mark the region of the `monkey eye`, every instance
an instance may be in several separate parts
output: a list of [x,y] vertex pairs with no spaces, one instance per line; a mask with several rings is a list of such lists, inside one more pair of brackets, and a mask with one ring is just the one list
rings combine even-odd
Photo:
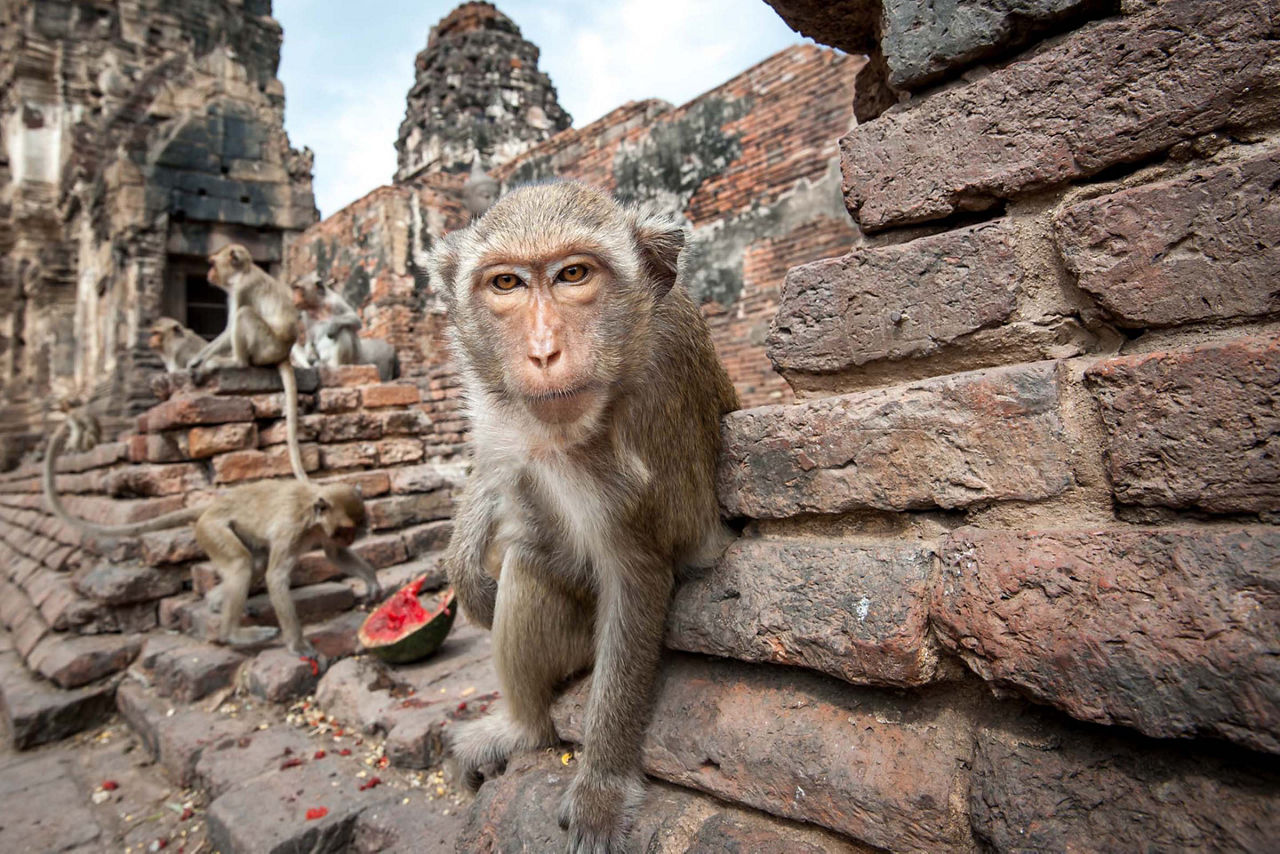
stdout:
[[524,284],[522,280],[516,275],[509,273],[503,273],[495,276],[491,279],[490,284],[496,291],[503,292],[509,292]]
[[580,283],[587,277],[589,270],[587,266],[580,264],[573,264],[562,269],[557,276],[557,281],[573,284]]

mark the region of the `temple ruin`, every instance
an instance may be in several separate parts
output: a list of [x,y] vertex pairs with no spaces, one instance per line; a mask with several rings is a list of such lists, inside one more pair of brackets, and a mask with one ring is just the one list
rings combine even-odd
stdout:
[[[194,279],[207,249],[237,239],[273,274],[329,282],[401,356],[401,378],[383,383],[370,365],[300,370],[304,463],[313,476],[361,486],[373,528],[357,549],[391,585],[422,576],[439,588],[454,499],[465,480],[467,427],[445,341],[443,304],[410,258],[470,219],[463,189],[477,166],[505,187],[559,177],[582,179],[685,218],[694,252],[688,280],[744,404],[725,419],[718,487],[723,514],[741,534],[716,566],[681,579],[642,762],[652,782],[632,836],[638,850],[785,851],[1269,850],[1280,835],[1280,680],[1274,663],[1280,644],[1280,291],[1277,0],[929,4],[920,0],[769,0],[788,24],[817,42],[783,50],[684,105],[640,100],[574,129],[519,27],[489,3],[463,3],[433,29],[411,70],[394,177],[321,222],[314,213],[308,151],[292,149],[281,128],[280,31],[266,2],[17,2],[0,12],[0,426],[0,702],[13,744],[29,749],[116,720],[194,800],[181,831],[220,850],[560,850],[556,806],[575,769],[586,685],[570,685],[555,714],[564,748],[518,757],[471,800],[440,771],[447,728],[499,700],[485,633],[461,620],[436,659],[395,669],[355,653],[355,588],[317,554],[301,561],[293,592],[311,640],[339,661],[321,674],[278,647],[247,654],[206,643],[213,569],[185,529],[112,544],[79,536],[44,509],[35,456],[63,398],[81,398],[110,425],[106,442],[60,460],[58,482],[75,512],[102,523],[152,518],[232,484],[288,474],[277,377],[269,370],[225,371],[205,386],[160,370],[144,331],[161,314],[216,328],[220,307]],[[72,804],[80,844],[117,842],[107,812]],[[273,620],[260,596],[248,619]]]

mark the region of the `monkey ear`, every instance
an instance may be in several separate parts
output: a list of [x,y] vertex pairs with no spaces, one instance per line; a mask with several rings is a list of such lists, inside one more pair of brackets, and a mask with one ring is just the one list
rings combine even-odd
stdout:
[[229,252],[229,257],[233,267],[240,269],[247,268],[251,263],[251,259],[246,249],[238,245],[232,247]]
[[425,264],[414,264],[419,269],[425,269],[428,278],[423,281],[415,271],[416,284],[424,287],[434,283],[434,289],[445,299],[447,304],[452,305],[455,297],[455,282],[460,261],[460,254],[458,243],[461,238],[455,238],[460,232],[453,232],[436,246],[425,260]]
[[633,231],[646,278],[653,283],[656,295],[660,298],[666,294],[678,279],[680,255],[685,246],[686,236],[683,225],[664,216],[641,213],[636,215]]
[[330,503],[324,496],[320,496],[315,499],[313,506],[313,511],[317,519],[322,517],[332,508]]

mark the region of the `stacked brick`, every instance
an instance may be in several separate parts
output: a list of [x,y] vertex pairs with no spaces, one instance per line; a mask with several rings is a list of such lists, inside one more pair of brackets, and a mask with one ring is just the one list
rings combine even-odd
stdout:
[[[160,627],[206,635],[209,623],[201,598],[218,580],[187,527],[111,543],[83,536],[48,513],[43,503],[38,467],[32,463],[0,477],[0,613],[15,653],[29,671],[67,690],[109,680],[137,656],[145,633]],[[155,384],[163,401],[139,417],[137,429],[86,453],[65,455],[58,462],[58,485],[71,512],[96,523],[113,524],[135,521],[206,501],[214,491],[261,478],[290,476],[279,380],[273,369],[222,371],[206,387],[194,388],[187,374],[168,374]],[[339,369],[300,370],[302,457],[313,477],[339,479],[359,485],[367,504],[370,532],[354,547],[392,586],[423,572],[436,572],[433,556],[448,540],[454,490],[463,475],[458,464],[445,462],[417,386],[406,382],[379,383],[374,366],[352,366]],[[326,621],[354,608],[356,590],[317,552],[300,559],[294,592],[304,622]],[[274,617],[264,597],[251,600],[250,621],[270,622]],[[0,696],[8,701],[11,685],[0,684]]]
[[[685,580],[673,601],[665,666],[643,755],[647,772],[665,781],[886,850],[1270,850],[1280,836],[1280,674],[1274,664],[1280,644],[1280,305],[1275,117],[1280,101],[1275,2],[971,2],[947,11],[920,0],[777,1],[779,12],[820,41],[872,54],[858,84],[862,122],[840,139],[846,203],[868,238],[843,257],[791,269],[766,344],[800,402],[748,409],[726,417],[719,485],[723,507],[745,530],[716,567]],[[583,687],[565,697],[556,715],[562,735],[581,738]]]

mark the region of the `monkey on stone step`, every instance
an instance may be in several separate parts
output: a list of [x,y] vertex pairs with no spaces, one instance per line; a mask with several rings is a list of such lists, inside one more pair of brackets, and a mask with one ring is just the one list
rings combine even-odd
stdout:
[[[360,577],[366,585],[365,602],[378,602],[383,592],[372,567],[349,548],[367,529],[366,509],[358,491],[349,485],[273,480],[237,486],[221,494],[203,507],[179,510],[147,521],[121,525],[97,525],[71,515],[65,508],[55,488],[56,459],[69,444],[82,452],[92,447],[100,433],[96,420],[82,413],[71,413],[50,438],[45,453],[42,482],[45,499],[54,513],[66,523],[91,536],[116,539],[195,523],[196,539],[217,570],[221,584],[206,599],[221,602],[218,641],[230,645],[255,645],[271,639],[279,632],[291,652],[323,660],[303,634],[290,594],[290,577],[299,555],[321,546],[329,560],[345,574]],[[280,627],[248,627],[239,625],[253,581],[265,576],[268,594]]]
[[603,192],[575,182],[527,186],[502,198],[471,226],[448,236],[425,261],[416,262],[445,300],[472,421],[474,459],[445,562],[462,607],[473,621],[492,628],[494,660],[507,704],[498,713],[455,728],[450,747],[469,784],[517,751],[549,745],[557,740],[549,709],[563,679],[590,665],[593,669],[581,765],[560,808],[572,852],[617,851],[643,796],[640,756],[674,574],[679,566],[711,563],[728,542],[713,487],[722,415],[738,407],[736,393],[717,357],[707,326],[679,277],[685,230],[673,221],[619,205]]
[[173,318],[161,317],[153,323],[148,339],[148,346],[160,353],[166,371],[172,372],[187,370],[188,366],[209,343],[202,337]]
[[293,303],[290,290],[256,265],[243,245],[234,244],[226,246],[209,256],[210,269],[207,278],[210,283],[228,292],[228,324],[225,330],[193,359],[188,367],[197,383],[203,382],[211,372],[224,367],[277,366],[284,389],[288,450],[293,473],[297,479],[305,482],[309,480],[302,461],[298,440],[298,401],[296,377],[289,356],[302,328],[298,310]]

